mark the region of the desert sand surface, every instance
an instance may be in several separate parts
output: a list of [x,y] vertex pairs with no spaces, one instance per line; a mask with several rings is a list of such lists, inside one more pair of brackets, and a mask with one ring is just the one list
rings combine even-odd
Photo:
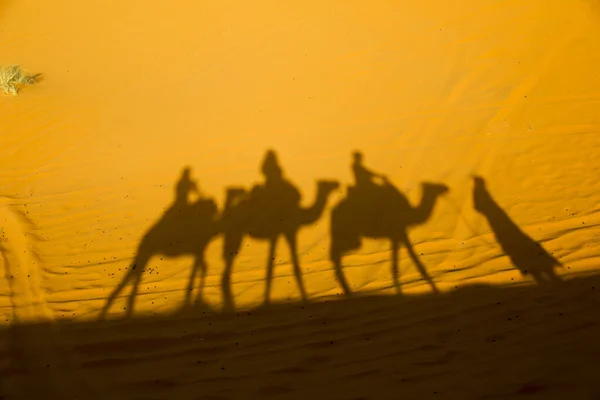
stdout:
[[0,66],[17,64],[44,77],[15,96],[0,94],[0,399],[300,399],[549,398],[598,399],[600,247],[600,57],[600,6],[593,0],[505,0],[326,2],[251,2],[174,0],[170,2],[56,0],[48,5],[32,0],[0,0]]

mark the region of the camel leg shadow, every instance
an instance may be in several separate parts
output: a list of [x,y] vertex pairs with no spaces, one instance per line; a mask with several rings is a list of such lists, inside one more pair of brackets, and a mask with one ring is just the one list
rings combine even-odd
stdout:
[[402,290],[400,282],[399,273],[399,249],[400,247],[398,239],[392,239],[392,254],[391,271],[393,280],[393,284],[396,291],[397,295],[402,295]]
[[333,258],[334,267],[336,279],[338,282],[345,296],[349,297],[353,295],[353,293],[348,283],[344,273],[341,261],[341,254],[337,254],[331,258]]
[[195,302],[200,304],[203,300],[202,297],[203,289],[205,284],[205,280],[207,272],[207,265],[204,258],[203,254],[197,254],[194,262],[186,291],[183,309],[188,309],[192,306],[191,302],[191,298],[197,273],[200,272],[200,284],[196,298]]
[[285,236],[289,246],[294,272],[295,277],[301,297],[303,302],[306,302],[308,299],[303,280],[302,273],[298,257],[297,246],[297,239],[295,233],[287,233]]
[[128,318],[133,314],[135,299],[137,295],[143,272],[150,258],[150,255],[143,252],[139,252],[135,259],[135,260],[131,267],[121,282],[113,291],[109,297],[105,305],[101,310],[100,319],[105,319],[109,309],[117,298],[125,288],[130,281],[133,281],[133,288],[128,300],[125,317]]
[[330,247],[330,259],[333,263],[336,279],[346,297],[350,297],[354,294],[350,287],[343,271],[342,258],[345,253],[360,248],[362,243],[359,235],[347,235],[333,235]]
[[552,271],[532,271],[528,273],[530,273],[535,281],[538,285],[543,286],[550,288],[553,288],[563,283],[563,280],[556,274]]
[[205,259],[203,254],[198,256],[197,261],[199,264],[200,274],[200,284],[198,292],[196,299],[196,303],[200,304],[204,303],[203,295],[206,282],[206,278],[208,270],[208,266]]
[[410,256],[414,263],[417,268],[421,274],[427,281],[430,285],[434,293],[440,293],[435,283],[431,277],[428,273],[425,266],[423,264],[416,253],[408,236],[405,232],[401,238],[402,243],[406,246]]
[[191,299],[191,294],[193,290],[194,286],[194,283],[197,271],[199,266],[198,265],[198,260],[196,259],[191,269],[191,273],[186,291],[185,296],[183,307],[185,309],[190,307]]
[[231,288],[231,277],[233,270],[234,261],[241,247],[243,239],[243,235],[238,233],[225,233],[224,238],[223,257],[225,262],[225,266],[221,280],[222,302],[222,310],[225,312],[235,311],[235,303]]
[[272,280],[274,269],[274,265],[275,265],[274,261],[278,236],[274,236],[276,237],[271,238],[269,242],[269,253],[267,263],[266,285],[265,289],[264,300],[264,305],[270,304],[270,295]]

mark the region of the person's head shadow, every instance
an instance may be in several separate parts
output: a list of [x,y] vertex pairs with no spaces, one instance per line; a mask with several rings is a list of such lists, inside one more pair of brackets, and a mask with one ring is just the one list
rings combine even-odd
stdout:
[[541,245],[526,234],[519,227],[492,197],[486,185],[486,181],[480,176],[473,176],[473,202],[475,210],[485,217],[499,245],[515,267],[524,275],[530,275],[539,285],[554,285],[561,282],[560,278],[553,269],[563,264],[547,252]]
[[283,170],[279,162],[278,156],[274,150],[270,149],[266,153],[263,160],[261,168],[262,173],[265,178],[265,182],[272,183],[278,182],[280,183],[284,180],[283,174]]
[[[411,226],[423,224],[428,220],[433,212],[437,199],[450,190],[445,184],[422,182],[422,197],[418,206],[412,206],[406,196],[389,181],[386,176],[369,170],[364,164],[364,155],[356,150],[352,155],[352,170],[356,183],[348,188],[347,196],[334,207],[331,214],[331,234],[330,259],[333,263],[337,279],[345,295],[351,295],[352,291],[342,270],[342,258],[344,254],[361,247],[362,238],[387,239],[391,242],[391,261],[393,284],[399,294],[400,290],[398,252],[401,245],[406,247],[412,260],[422,275],[429,283],[434,291],[438,291],[437,287],[417,255],[408,236],[408,230]],[[383,180],[379,184],[375,182],[376,179]]]
[[[133,287],[129,296],[126,309],[126,316],[132,316],[138,290],[144,270],[153,256],[162,255],[167,257],[190,256],[195,257],[185,294],[184,309],[191,306],[191,295],[195,285],[196,275],[200,274],[201,281],[195,304],[202,303],[202,291],[208,267],[205,260],[205,251],[208,245],[220,232],[219,223],[218,208],[214,199],[202,196],[199,192],[190,167],[184,167],[174,189],[174,200],[157,222],[149,228],[142,238],[138,246],[134,261],[129,267],[122,281],[111,294],[101,312],[101,318],[105,317],[109,309],[128,283],[132,283]],[[189,196],[194,192],[199,194],[198,198],[193,202],[189,202]]]
[[309,207],[301,206],[301,193],[295,185],[285,177],[277,153],[273,150],[268,150],[264,157],[260,170],[265,179],[263,183],[254,185],[249,190],[237,187],[228,188],[222,218],[222,224],[224,236],[223,258],[226,263],[222,278],[223,307],[226,311],[235,309],[233,295],[231,289],[231,280],[234,261],[240,250],[244,237],[267,241],[269,245],[267,260],[267,272],[264,299],[265,304],[270,303],[270,291],[273,274],[275,252],[278,239],[283,236],[289,248],[296,281],[303,300],[308,299],[303,283],[298,255],[297,233],[303,227],[315,223],[322,215],[326,207],[330,194],[339,186],[336,181],[318,180],[317,185],[316,197]]

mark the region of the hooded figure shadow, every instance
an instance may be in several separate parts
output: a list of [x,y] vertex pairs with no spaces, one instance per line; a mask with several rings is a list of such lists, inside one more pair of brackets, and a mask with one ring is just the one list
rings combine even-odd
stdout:
[[495,202],[488,190],[484,178],[474,175],[473,201],[475,210],[484,216],[493,232],[496,239],[504,252],[510,259],[513,265],[524,275],[530,274],[539,285],[554,285],[563,281],[555,273],[554,268],[563,266],[558,260],[551,255],[537,242],[524,233],[502,208]]

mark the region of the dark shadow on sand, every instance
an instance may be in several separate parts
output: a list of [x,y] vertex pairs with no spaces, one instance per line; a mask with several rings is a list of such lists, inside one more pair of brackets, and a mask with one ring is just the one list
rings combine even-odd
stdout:
[[[423,277],[430,285],[434,293],[439,291],[413,248],[408,232],[410,227],[426,223],[433,212],[437,199],[450,190],[446,185],[434,183],[422,183],[422,201],[416,206],[412,206],[406,197],[383,175],[372,172],[363,165],[363,155],[359,152],[355,152],[352,168],[356,181],[354,185],[348,187],[347,196],[332,209],[330,220],[331,243],[330,248],[330,259],[333,264],[336,278],[346,296],[352,295],[352,291],[343,271],[342,260],[344,254],[359,249],[363,238],[388,239],[391,244],[391,264],[393,283],[397,293],[401,293],[398,256],[401,244],[406,247],[413,262]],[[383,183],[376,183],[374,179],[381,179]]]
[[244,237],[267,241],[270,245],[266,260],[266,270],[264,303],[269,305],[272,279],[275,265],[274,259],[278,241],[283,238],[289,249],[296,282],[302,299],[307,301],[307,296],[298,255],[298,233],[301,228],[314,224],[320,219],[326,207],[330,194],[340,186],[336,181],[317,180],[316,198],[308,208],[301,205],[301,192],[285,175],[275,150],[268,150],[261,166],[261,171],[264,177],[263,183],[253,185],[250,190],[237,187],[228,188],[222,218],[222,226],[224,237],[223,257],[225,265],[221,285],[224,309],[230,311],[235,310],[234,297],[231,290],[231,278],[235,260],[242,246]]
[[513,265],[524,275],[530,274],[538,284],[555,286],[561,283],[560,277],[555,273],[554,268],[563,266],[556,258],[551,255],[538,243],[521,230],[518,226],[493,198],[487,188],[485,181],[482,177],[476,176],[474,180],[473,199],[475,210],[485,217],[498,243],[504,252],[510,259]]
[[171,257],[191,255],[194,259],[186,292],[183,308],[189,308],[191,304],[191,293],[195,286],[196,276],[200,275],[200,288],[195,303],[202,302],[202,291],[208,267],[205,258],[205,251],[208,245],[220,233],[218,209],[216,202],[211,198],[201,196],[194,202],[189,202],[189,196],[194,192],[199,193],[196,182],[191,178],[191,168],[185,167],[175,187],[175,198],[173,202],[160,218],[147,232],[143,237],[138,247],[134,261],[128,268],[125,276],[122,281],[111,294],[101,312],[100,318],[105,318],[111,306],[128,284],[132,285],[126,309],[126,318],[133,315],[136,297],[146,266],[152,257],[160,255]]
[[[452,293],[394,296],[359,296],[314,303],[276,304],[244,312],[195,316],[171,316],[133,317],[127,320],[82,322],[64,320],[48,324],[17,325],[0,327],[0,395],[7,399],[53,399],[68,394],[69,398],[116,399],[295,399],[508,399],[525,397],[535,399],[598,399],[597,362],[600,357],[600,316],[600,276],[567,279],[558,291],[535,285],[516,285],[505,287],[480,285],[461,288]],[[60,349],[61,355],[42,353],[44,349]]]

